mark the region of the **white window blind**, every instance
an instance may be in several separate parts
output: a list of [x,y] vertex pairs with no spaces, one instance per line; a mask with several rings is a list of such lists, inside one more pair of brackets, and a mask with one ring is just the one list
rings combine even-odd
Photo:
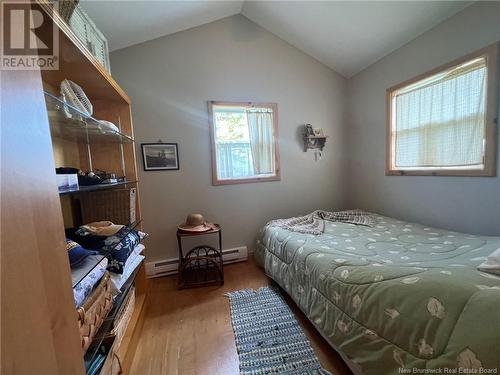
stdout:
[[484,56],[466,62],[392,92],[391,97],[391,121],[393,149],[393,169],[482,168],[483,164],[485,131],[485,110],[487,83],[487,62]]

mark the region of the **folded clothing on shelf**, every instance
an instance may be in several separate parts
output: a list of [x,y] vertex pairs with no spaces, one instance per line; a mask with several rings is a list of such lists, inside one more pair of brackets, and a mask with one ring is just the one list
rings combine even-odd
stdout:
[[75,305],[78,309],[85,301],[105,274],[108,263],[108,259],[99,255],[92,255],[87,258],[76,268],[72,269],[72,278],[74,287],[73,292]]
[[104,236],[92,235],[89,234],[84,236],[79,234],[78,233],[79,228],[74,227],[65,229],[66,237],[80,244],[84,247],[88,249],[96,250],[100,250],[104,245],[104,240],[108,237]]
[[128,231],[128,228],[124,228],[112,236],[108,237],[104,242],[104,245],[101,251],[109,253],[108,257],[110,261],[108,266],[108,270],[115,273],[122,274],[127,260],[134,249],[147,234],[133,230],[124,236],[123,231]]
[[144,249],[144,245],[140,244],[134,248],[133,252],[129,258],[126,262],[123,273],[119,274],[111,272],[110,274],[112,286],[112,292],[115,296],[119,294],[121,289],[125,283],[140,264],[145,258],[143,255],[140,255]]
[[78,229],[77,234],[84,236],[88,235],[101,236],[105,236],[107,237],[115,235],[118,231],[124,227],[124,225],[115,224],[110,221],[97,221],[99,222],[94,222],[83,225]]
[[[67,237],[89,249],[96,250],[102,250],[106,245],[108,249],[112,245],[112,241],[117,244],[119,240],[118,236],[115,236],[118,232],[124,228],[124,225],[115,224],[110,221],[100,221],[98,222],[94,222],[83,225],[77,228],[67,228],[65,231]],[[110,236],[114,236],[113,238],[104,243]]]
[[89,232],[83,226],[79,228],[72,228],[66,229],[66,236],[71,239],[81,244],[89,249],[96,250],[109,258],[108,271],[121,274],[127,260],[135,248],[147,235],[147,233],[136,231],[124,226],[113,235],[111,236],[96,235]]
[[139,244],[135,246],[132,252],[129,257],[125,263],[124,268],[124,272],[130,269],[130,265],[134,262],[137,257],[138,256],[144,251],[145,247],[143,244]]
[[89,256],[97,254],[96,251],[86,249],[76,242],[70,239],[66,239],[66,247],[68,254],[69,261],[72,268],[77,266],[84,260]]

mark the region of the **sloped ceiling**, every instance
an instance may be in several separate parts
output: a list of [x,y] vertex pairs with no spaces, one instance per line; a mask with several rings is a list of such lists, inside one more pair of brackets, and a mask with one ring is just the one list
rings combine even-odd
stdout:
[[104,1],[84,0],[79,3],[89,15],[106,37],[111,51],[123,48],[163,36],[205,24],[230,16],[241,13],[243,1],[136,1],[120,0]]
[[378,60],[471,4],[473,2],[453,1],[277,1],[100,1],[84,0],[80,3],[108,39],[111,50],[121,49],[142,42],[204,24],[239,13],[346,77],[351,77]]

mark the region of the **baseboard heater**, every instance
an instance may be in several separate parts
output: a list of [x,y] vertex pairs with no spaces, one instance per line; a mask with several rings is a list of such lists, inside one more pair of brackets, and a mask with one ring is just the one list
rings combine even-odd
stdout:
[[[179,258],[172,258],[169,259],[146,263],[146,277],[151,278],[175,274],[178,272]],[[223,250],[223,260],[224,264],[228,264],[237,262],[246,261],[248,257],[248,251],[246,245],[245,247],[241,247]]]

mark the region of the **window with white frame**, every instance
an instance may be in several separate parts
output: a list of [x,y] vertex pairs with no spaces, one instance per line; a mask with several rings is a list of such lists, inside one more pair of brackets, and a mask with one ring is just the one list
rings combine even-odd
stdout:
[[453,62],[414,79],[396,86],[388,90],[388,146],[386,171],[388,175],[412,174],[417,175],[468,175],[489,176],[495,174],[494,136],[495,132],[497,50],[496,46],[492,46]]
[[210,124],[210,130],[212,146],[213,185],[279,180],[280,176],[279,163],[278,140],[277,105],[273,103],[245,103],[223,102],[209,102],[209,110],[211,119]]

